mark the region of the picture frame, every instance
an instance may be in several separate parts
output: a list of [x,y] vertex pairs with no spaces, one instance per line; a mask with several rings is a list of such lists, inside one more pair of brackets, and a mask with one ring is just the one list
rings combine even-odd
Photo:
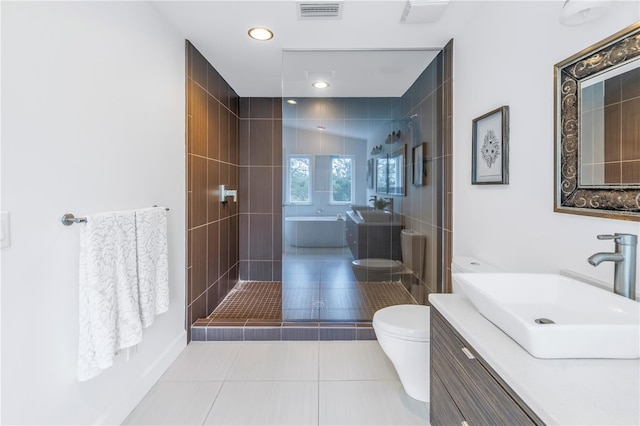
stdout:
[[412,148],[412,184],[415,186],[421,186],[426,185],[427,172],[426,161],[427,163],[426,150],[426,143],[424,142],[417,145]]
[[473,120],[472,125],[472,184],[476,185],[493,184],[508,184],[509,115],[509,106],[502,106],[483,115]]

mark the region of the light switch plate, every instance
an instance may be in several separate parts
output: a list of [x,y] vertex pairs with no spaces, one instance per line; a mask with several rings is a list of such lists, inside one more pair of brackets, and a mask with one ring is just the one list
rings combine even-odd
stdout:
[[10,247],[10,231],[9,212],[0,212],[0,248]]

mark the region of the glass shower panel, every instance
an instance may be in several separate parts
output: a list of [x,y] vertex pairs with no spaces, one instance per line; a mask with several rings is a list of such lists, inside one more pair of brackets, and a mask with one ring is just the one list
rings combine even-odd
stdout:
[[[384,282],[358,282],[351,264],[356,259],[366,258],[369,245],[372,253],[382,244],[387,244],[389,253],[400,251],[399,236],[384,243],[372,233],[355,251],[350,226],[367,226],[355,211],[362,206],[375,207],[372,201],[376,194],[371,167],[387,167],[387,155],[405,143],[399,136],[409,130],[402,127],[402,97],[430,63],[437,52],[429,51],[313,51],[285,50],[283,54],[283,178],[283,194],[292,194],[283,204],[283,238],[282,309],[283,321],[342,322],[371,321],[373,313],[381,307],[371,302],[377,300],[384,304],[411,303],[412,298],[405,288],[389,275]],[[319,80],[329,83],[326,89],[317,89],[311,86]],[[402,197],[396,197],[393,204],[397,212],[402,208]],[[404,178],[405,169],[393,169],[394,177]],[[309,159],[301,164],[290,159]],[[398,135],[392,142],[388,142],[390,134]],[[395,215],[394,220],[401,222],[401,215]]]

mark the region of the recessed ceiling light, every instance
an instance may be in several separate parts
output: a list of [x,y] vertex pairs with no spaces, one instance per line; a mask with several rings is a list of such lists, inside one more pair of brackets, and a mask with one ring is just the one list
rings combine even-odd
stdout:
[[288,99],[286,102],[289,104],[294,105],[298,104],[297,103],[296,101],[292,99]]
[[272,31],[267,28],[263,27],[254,27],[248,30],[248,35],[252,38],[257,40],[262,41],[270,40],[274,36]]
[[324,81],[317,81],[313,83],[312,86],[319,89],[323,89],[329,87],[329,83]]

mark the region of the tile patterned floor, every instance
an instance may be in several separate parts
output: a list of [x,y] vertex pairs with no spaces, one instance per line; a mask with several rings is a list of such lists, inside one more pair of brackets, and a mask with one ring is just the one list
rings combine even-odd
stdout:
[[417,303],[401,282],[379,282],[361,283],[356,281],[351,269],[351,254],[341,249],[333,253],[326,249],[318,253],[316,248],[294,253],[285,254],[283,265],[283,278],[281,282],[266,282],[250,281],[240,282],[214,311],[206,318],[198,319],[192,327],[192,340],[201,341],[242,340],[367,340],[376,339],[371,324],[374,312],[390,305]]
[[375,341],[361,342],[282,342],[192,342],[126,419],[124,425],[172,424],[189,425],[429,425],[429,404],[410,399],[403,390],[394,368]]
[[231,292],[215,310],[204,320],[198,321],[198,325],[210,325],[220,320],[277,320],[294,321],[299,320],[371,321],[373,314],[377,310],[387,306],[401,304],[416,304],[415,300],[400,282],[349,283],[341,288],[333,288],[317,290],[313,288],[295,288],[283,291],[283,284],[279,282],[244,281],[237,284]]
[[237,284],[214,311],[207,317],[209,320],[226,319],[245,319],[282,320],[282,286],[280,282],[272,282],[244,281]]

